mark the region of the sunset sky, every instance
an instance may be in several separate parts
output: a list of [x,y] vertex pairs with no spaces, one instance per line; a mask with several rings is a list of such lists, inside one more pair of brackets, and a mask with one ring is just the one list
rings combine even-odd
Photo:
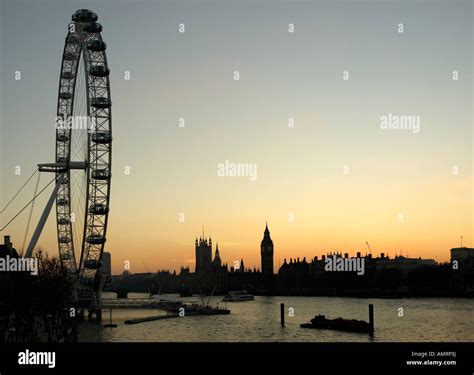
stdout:
[[[194,239],[204,231],[218,244],[222,259],[230,264],[242,257],[246,265],[260,268],[260,243],[267,220],[275,248],[275,272],[286,257],[311,257],[333,251],[366,253],[368,240],[374,254],[382,252],[448,261],[449,249],[460,244],[473,247],[473,103],[472,86],[473,46],[472,1],[413,2],[229,1],[140,1],[140,8],[132,1],[53,1],[47,2],[0,0],[0,103],[0,204],[2,208],[41,162],[54,161],[54,122],[61,57],[70,16],[78,8],[89,8],[98,14],[107,48],[112,93],[113,159],[111,206],[106,250],[112,253],[113,273],[121,273],[127,259],[133,273],[194,266]],[[380,129],[380,117],[389,114],[420,116],[420,132]],[[257,178],[218,176],[217,165],[226,161],[257,164]],[[57,255],[55,217],[51,215],[38,244],[52,255]],[[28,215],[28,209],[1,235],[10,234],[17,249],[21,247]],[[0,217],[2,226],[33,196],[33,182]],[[32,222],[35,226],[49,193],[37,200]],[[42,176],[40,186],[45,186],[51,176]],[[22,166],[22,175],[14,175],[16,165]],[[185,23],[185,33],[178,33],[178,24]],[[185,128],[178,127],[178,119],[185,118]],[[131,80],[124,80],[124,71],[130,71]],[[288,33],[289,24],[294,23],[295,33]],[[21,71],[21,81],[15,80],[15,71]],[[398,24],[403,24],[404,33],[397,33]],[[240,80],[234,81],[234,71],[240,72]],[[349,71],[349,80],[343,80],[343,71]],[[454,81],[452,71],[458,71],[459,79]],[[294,119],[294,127],[287,126],[290,118]],[[183,212],[185,223],[178,220]]]

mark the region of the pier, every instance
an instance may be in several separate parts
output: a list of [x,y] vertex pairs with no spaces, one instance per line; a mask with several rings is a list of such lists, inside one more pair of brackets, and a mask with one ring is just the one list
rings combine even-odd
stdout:
[[167,311],[169,313],[162,315],[157,315],[140,318],[126,320],[124,324],[136,324],[145,322],[189,316],[210,315],[226,315],[230,314],[230,310],[218,307],[214,308],[208,305],[204,306],[193,302],[187,301],[160,300],[140,299],[129,299],[125,300],[119,299],[112,299],[108,300],[104,300],[102,306],[102,310],[109,309],[112,315],[112,309],[150,309]]
[[178,313],[174,313],[172,314],[163,315],[157,316],[153,316],[141,318],[139,318],[127,320],[123,323],[128,324],[136,324],[144,322],[167,319],[179,317],[180,316]]
[[102,301],[102,309],[108,309],[112,308],[119,309],[163,309],[163,304],[159,300],[141,299],[107,299]]

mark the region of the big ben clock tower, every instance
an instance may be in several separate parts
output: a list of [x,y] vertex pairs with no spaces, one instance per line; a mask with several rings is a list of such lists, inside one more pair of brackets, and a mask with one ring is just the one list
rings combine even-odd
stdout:
[[267,289],[271,289],[273,286],[273,279],[274,277],[273,264],[274,247],[267,224],[264,233],[264,237],[261,243],[261,267],[263,282],[263,286]]

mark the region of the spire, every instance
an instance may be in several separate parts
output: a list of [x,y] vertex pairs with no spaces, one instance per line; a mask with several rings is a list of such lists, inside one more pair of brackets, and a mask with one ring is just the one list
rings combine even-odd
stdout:
[[270,236],[270,232],[268,228],[268,222],[266,222],[266,225],[264,233],[264,237],[261,243],[261,246],[265,245],[266,246],[273,246],[273,241],[272,241]]
[[222,265],[222,261],[220,257],[218,246],[217,242],[216,245],[216,249],[214,259],[212,262],[214,267],[221,267]]

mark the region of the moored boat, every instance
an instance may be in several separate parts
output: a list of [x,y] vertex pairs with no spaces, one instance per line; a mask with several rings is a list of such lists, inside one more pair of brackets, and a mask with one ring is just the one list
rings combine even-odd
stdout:
[[221,301],[226,302],[236,302],[251,301],[255,299],[253,295],[250,294],[245,291],[230,291],[228,295],[224,296],[223,300]]
[[309,322],[311,323],[301,324],[300,328],[325,329],[329,329],[349,332],[366,333],[370,333],[370,327],[369,323],[364,321],[351,319],[344,319],[340,317],[335,319],[328,319],[323,315],[317,315]]

